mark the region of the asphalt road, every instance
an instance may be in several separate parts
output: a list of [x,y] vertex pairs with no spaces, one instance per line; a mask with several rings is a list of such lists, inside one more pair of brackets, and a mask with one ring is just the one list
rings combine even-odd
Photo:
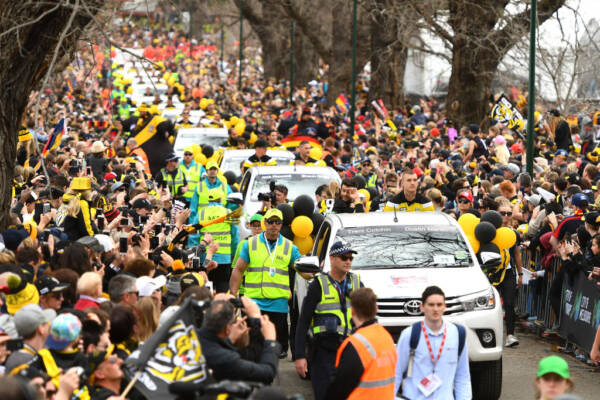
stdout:
[[[553,352],[549,343],[541,340],[532,334],[517,332],[520,343],[518,347],[506,349],[503,358],[503,383],[501,400],[535,400],[535,391],[534,382],[539,360],[548,355],[559,353]],[[596,373],[588,366],[578,361],[573,356],[563,355],[570,365],[571,375],[575,385],[574,393],[584,400],[600,399],[600,370]],[[312,390],[310,382],[300,379],[295,370],[293,362],[289,359],[280,361],[280,385],[287,394],[302,394],[305,400],[313,399]]]

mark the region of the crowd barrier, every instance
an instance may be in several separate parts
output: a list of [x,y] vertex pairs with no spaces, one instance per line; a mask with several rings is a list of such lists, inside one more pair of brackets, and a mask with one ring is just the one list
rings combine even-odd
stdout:
[[[564,275],[563,283],[560,292],[560,303],[558,316],[552,310],[552,301],[558,299],[552,299],[550,292],[553,282],[559,273],[561,265],[559,257],[554,257],[551,266],[545,269],[545,274],[542,278],[533,279],[519,289],[516,302],[518,314],[528,316],[528,323],[556,333],[568,342],[589,353],[592,346],[596,331],[600,323],[600,289],[594,281],[588,280],[586,274],[580,271],[573,276]],[[539,271],[544,269],[541,264],[541,255],[538,251],[533,258],[533,263],[526,248],[522,248],[523,260],[523,267]],[[559,295],[556,290],[554,296]]]

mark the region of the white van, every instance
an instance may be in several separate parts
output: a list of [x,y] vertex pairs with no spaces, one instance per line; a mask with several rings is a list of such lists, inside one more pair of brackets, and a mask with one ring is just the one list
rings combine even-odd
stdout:
[[[434,212],[382,212],[355,214],[331,214],[326,217],[315,238],[311,264],[318,262],[322,271],[327,272],[330,268],[328,253],[331,246],[337,239],[346,242],[357,251],[352,264],[352,271],[358,274],[364,285],[373,289],[378,297],[378,320],[397,340],[402,330],[423,318],[420,309],[422,292],[428,286],[437,285],[445,292],[447,308],[445,314],[446,320],[466,326],[474,399],[499,399],[501,390],[502,378],[503,317],[500,296],[481,270],[475,255],[458,223],[446,214]],[[309,283],[296,274],[296,305],[300,309]],[[300,262],[311,265],[310,258],[303,258]]]

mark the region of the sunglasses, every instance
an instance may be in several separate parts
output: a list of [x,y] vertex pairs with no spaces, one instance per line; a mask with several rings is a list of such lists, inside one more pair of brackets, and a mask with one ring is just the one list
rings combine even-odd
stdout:
[[500,211],[500,214],[504,216],[512,216],[512,212],[510,211]]
[[278,219],[269,219],[271,220],[266,220],[266,224],[270,224],[281,225],[282,223],[282,221]]
[[351,255],[343,255],[338,257],[343,261],[351,261],[355,258]]
[[464,204],[470,203],[471,202],[467,199],[462,198],[458,200],[459,203]]
[[193,156],[193,154],[191,153],[184,153],[184,156]]

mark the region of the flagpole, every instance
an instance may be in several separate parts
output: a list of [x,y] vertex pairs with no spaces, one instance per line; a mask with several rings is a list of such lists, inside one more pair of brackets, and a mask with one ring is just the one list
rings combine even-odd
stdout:
[[238,91],[241,91],[242,85],[242,71],[243,49],[243,6],[244,5],[240,4],[240,21],[239,44],[239,66],[238,87]]
[[530,33],[529,76],[529,89],[527,127],[527,140],[526,163],[526,169],[528,174],[533,178],[533,164],[534,142],[535,95],[535,45],[537,14],[537,0],[531,0],[530,27]]
[[137,371],[134,376],[126,387],[121,395],[121,397],[125,398],[131,390],[135,384],[138,380],[141,375],[142,371],[141,369]]
[[352,35],[352,60],[351,99],[351,113],[350,117],[351,121],[350,132],[350,137],[353,138],[355,131],[355,115],[356,81],[356,57],[357,35],[357,0],[353,0],[353,12]]

